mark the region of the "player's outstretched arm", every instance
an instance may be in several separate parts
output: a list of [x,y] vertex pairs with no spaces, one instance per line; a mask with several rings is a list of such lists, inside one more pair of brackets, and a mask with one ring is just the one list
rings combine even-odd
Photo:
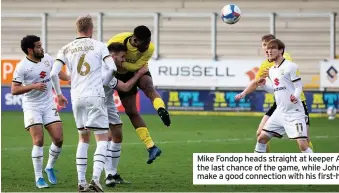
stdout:
[[145,74],[148,70],[148,67],[146,66],[144,66],[136,72],[132,78],[125,83],[119,80],[118,81],[118,85],[117,83],[116,89],[123,92],[127,92],[133,88],[133,87],[137,82],[141,76]]
[[251,81],[249,85],[246,87],[244,91],[243,91],[239,94],[234,97],[236,98],[234,99],[239,100],[243,98],[248,94],[251,93],[256,90],[256,89],[259,85],[258,86],[258,81],[260,78],[264,78],[268,77],[268,70],[265,66],[265,62],[267,61],[264,61],[261,65],[256,75],[255,79]]
[[261,79],[257,80],[257,85],[264,89],[266,92],[270,93],[274,93],[274,91],[273,87],[271,83],[267,84],[266,83],[266,79],[264,78],[259,78]]
[[243,98],[248,94],[253,92],[254,91],[255,91],[258,86],[257,84],[257,80],[252,80],[248,86],[239,94],[234,97],[236,98],[234,99],[239,100]]

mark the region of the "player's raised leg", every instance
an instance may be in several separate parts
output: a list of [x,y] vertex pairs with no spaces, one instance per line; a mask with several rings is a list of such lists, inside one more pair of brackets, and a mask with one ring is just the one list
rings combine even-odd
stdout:
[[[36,187],[41,188],[46,188],[49,186],[46,182],[43,177],[43,152],[44,136],[42,124],[42,120],[41,119],[40,123],[34,123],[30,125],[29,125],[25,128],[28,129],[32,138],[33,143],[33,147],[31,155],[32,155],[32,159],[35,177],[35,179]],[[31,120],[33,120],[34,119],[32,116]],[[36,120],[37,116],[35,119]]]
[[52,144],[50,145],[49,152],[49,156],[47,164],[45,168],[45,171],[47,175],[48,179],[51,184],[55,184],[57,183],[57,179],[55,174],[54,167],[57,160],[58,159],[62,149],[63,139],[63,132],[62,123],[56,108],[53,108],[46,111],[43,117],[45,125],[46,130],[48,131],[50,136],[52,140]]
[[156,110],[157,110],[158,114],[166,126],[170,126],[171,122],[170,117],[168,112],[165,108],[165,106],[164,102],[160,96],[157,92],[155,88],[154,89],[153,81],[149,72],[148,72],[139,79],[138,86],[152,102],[153,105]]
[[[257,130],[257,137],[259,136],[262,131],[262,130],[270,117],[274,112],[275,111],[277,106],[275,102],[274,103],[270,108],[265,114],[261,121]],[[271,150],[271,144],[269,141],[266,145],[266,153],[269,153]]]
[[125,109],[125,111],[132,123],[136,130],[136,132],[143,143],[145,144],[147,149],[149,153],[149,158],[147,161],[148,164],[151,164],[157,157],[161,155],[161,150],[156,146],[155,145],[151,137],[144,121],[138,112],[136,106],[136,94],[129,94],[122,97],[120,96],[121,101]]
[[[269,118],[269,116],[268,115],[264,115],[264,116],[261,121],[258,127],[256,134],[257,137],[259,137],[264,127],[264,126],[268,120]],[[270,151],[270,143],[271,142],[267,141],[266,146],[266,153],[269,153]]]
[[267,144],[270,140],[272,137],[276,137],[280,138],[284,135],[285,131],[279,119],[279,114],[276,112],[274,112],[271,117],[267,121],[259,135],[257,137],[257,143],[255,148],[255,152],[258,153],[266,153],[267,149]]

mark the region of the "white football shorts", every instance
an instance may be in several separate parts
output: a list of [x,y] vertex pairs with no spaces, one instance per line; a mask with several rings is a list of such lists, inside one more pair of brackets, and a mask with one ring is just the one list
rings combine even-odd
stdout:
[[105,103],[105,98],[103,97],[85,97],[83,98],[77,98],[73,100],[72,101],[72,105],[73,113],[78,130],[90,129],[93,130],[108,130],[109,125],[108,124],[108,120],[107,109]]
[[307,116],[303,113],[293,114],[285,114],[280,112],[276,110],[268,120],[265,125],[263,129],[263,131],[271,134],[276,137],[281,138],[285,134],[291,139],[295,139],[308,138],[308,132],[307,128],[306,123]]
[[24,110],[24,125],[27,130],[31,127],[37,125],[43,125],[46,127],[54,123],[61,122],[61,120],[55,104],[51,104],[49,108],[38,108],[33,110],[29,109],[30,110]]
[[111,93],[107,94],[106,93],[105,103],[107,107],[108,117],[109,124],[116,125],[122,124],[122,122],[118,111],[114,101],[114,97],[113,94],[109,94]]

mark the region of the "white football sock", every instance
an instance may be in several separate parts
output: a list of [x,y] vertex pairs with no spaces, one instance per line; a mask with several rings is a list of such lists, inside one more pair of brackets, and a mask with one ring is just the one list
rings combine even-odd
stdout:
[[266,146],[268,145],[261,143],[257,142],[256,145],[254,154],[255,153],[266,153]]
[[57,146],[53,143],[52,143],[49,150],[49,157],[48,162],[46,166],[47,169],[54,168],[55,163],[59,156],[61,152],[62,148]]
[[43,177],[42,171],[43,163],[43,147],[38,147],[40,146],[33,145],[32,154],[31,152],[32,159],[35,175],[35,180],[37,181],[38,179]]
[[92,180],[99,182],[101,174],[102,171],[105,165],[107,150],[107,146],[108,142],[106,141],[98,141],[97,144],[96,150],[94,154],[93,175]]
[[113,167],[113,171],[112,175],[113,175],[117,174],[117,170],[120,158],[121,150],[121,143],[114,143],[114,141],[111,145],[112,153],[112,159]]
[[86,183],[86,177],[87,163],[87,159],[88,155],[87,153],[89,145],[88,143],[79,142],[78,145],[76,155],[77,172],[78,174],[78,182],[79,184],[83,184]]
[[303,153],[313,153],[313,150],[309,147],[304,151],[301,152]]
[[108,145],[106,156],[105,169],[105,176],[107,177],[108,175],[113,173],[112,153],[113,149],[112,151],[112,145],[110,145],[114,142],[110,141],[109,140]]

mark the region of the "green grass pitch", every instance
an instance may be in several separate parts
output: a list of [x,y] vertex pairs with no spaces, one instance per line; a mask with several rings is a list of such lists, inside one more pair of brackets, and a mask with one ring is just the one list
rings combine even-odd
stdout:
[[[119,167],[119,172],[123,178],[133,183],[128,185],[119,185],[114,188],[103,187],[106,192],[125,192],[129,191],[148,192],[200,192],[259,191],[301,191],[305,192],[314,191],[339,191],[339,186],[312,186],[300,185],[270,186],[244,185],[194,186],[192,181],[192,154],[199,152],[223,153],[232,152],[253,152],[255,142],[255,133],[261,117],[221,116],[172,116],[172,126],[166,129],[157,115],[143,115],[152,137],[163,152],[162,156],[150,165],[146,164],[148,153],[136,134],[126,115],[122,115],[124,123],[123,131],[124,139]],[[10,192],[32,192],[36,191],[57,192],[77,192],[77,177],[75,161],[75,156],[78,137],[72,114],[68,113],[60,113],[64,124],[64,146],[60,157],[56,165],[58,184],[46,189],[39,190],[35,188],[31,152],[32,145],[29,133],[23,129],[23,112],[2,112],[1,135],[1,163],[1,191]],[[311,124],[310,135],[316,152],[325,152],[334,153],[339,151],[339,119],[330,121],[325,118],[311,118]],[[295,142],[284,139],[280,140],[274,139],[271,144],[272,152],[299,152]],[[94,139],[92,135],[87,172],[87,181],[91,178],[93,154],[95,148]],[[45,166],[48,156],[48,148],[51,142],[46,131],[45,137],[44,160]]]

